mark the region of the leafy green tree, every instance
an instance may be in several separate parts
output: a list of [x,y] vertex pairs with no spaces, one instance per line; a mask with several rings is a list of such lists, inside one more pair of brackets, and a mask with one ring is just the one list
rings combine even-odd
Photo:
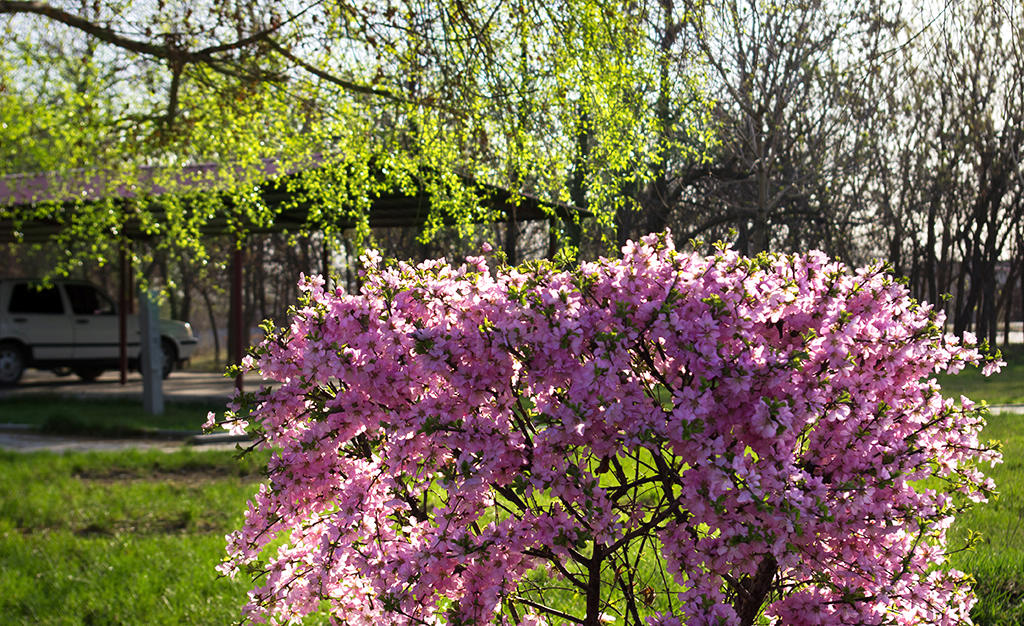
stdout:
[[[94,183],[109,189],[152,178],[152,188],[182,188],[179,171],[185,164],[216,163],[220,166],[194,175],[212,178],[221,197],[183,191],[154,203],[143,196],[130,204],[81,203],[72,219],[66,208],[47,203],[3,217],[54,219],[69,228],[58,238],[71,253],[64,269],[86,256],[109,259],[110,245],[126,217],[142,223],[162,244],[202,257],[201,229],[218,214],[225,215],[236,232],[274,220],[276,209],[252,194],[253,183],[284,173],[294,200],[312,206],[311,222],[328,230],[343,218],[357,221],[356,245],[368,236],[366,213],[372,199],[385,190],[421,188],[432,194],[432,214],[422,235],[425,240],[450,223],[466,234],[474,223],[494,217],[482,209],[467,177],[548,199],[577,203],[597,216],[587,235],[611,239],[618,216],[643,206],[642,198],[662,182],[674,159],[698,159],[710,143],[699,63],[679,32],[692,13],[667,1],[622,3],[605,0],[437,0],[432,2],[359,0],[337,2],[33,1],[3,0],[0,13],[6,15],[2,37],[3,152],[0,173],[51,171],[67,182],[82,168],[104,172]],[[566,222],[557,233],[579,242],[581,223]]]

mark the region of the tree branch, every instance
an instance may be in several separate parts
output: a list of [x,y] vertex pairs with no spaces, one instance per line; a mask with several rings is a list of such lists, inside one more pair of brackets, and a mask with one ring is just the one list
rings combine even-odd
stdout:
[[169,90],[169,99],[166,116],[166,123],[169,127],[172,125],[177,114],[181,75],[183,70],[183,65],[178,62],[172,62],[171,66],[172,76],[171,84]]
[[272,39],[267,38],[267,42],[272,49],[304,70],[326,81],[339,86],[349,91],[370,95],[374,95],[408,103],[412,101],[390,91],[359,84],[336,76],[319,68],[296,56]]
[[535,609],[555,616],[568,621],[578,624],[584,624],[584,620],[570,614],[564,612],[532,601],[525,598],[516,596],[510,599]]
[[268,40],[270,35],[281,27],[281,23],[233,42],[216,45],[193,51],[170,44],[158,44],[125,37],[112,29],[44,2],[29,0],[0,0],[0,14],[35,14],[79,30],[101,41],[129,51],[166,60],[184,63],[212,63],[216,54],[242,49]]
[[175,58],[170,47],[132,39],[121,35],[113,30],[44,2],[9,0],[0,0],[0,14],[35,14],[66,25],[79,30],[97,39],[129,51],[169,60]]
[[[128,51],[170,62],[172,68],[182,67],[187,64],[203,64],[222,74],[238,75],[221,66],[225,60],[217,55],[259,45],[265,45],[304,70],[326,81],[341,87],[348,91],[381,97],[396,101],[419,104],[391,91],[360,84],[337,77],[295,56],[270,36],[280,28],[279,24],[232,42],[211,46],[197,50],[190,50],[171,43],[161,44],[125,37],[113,29],[69,12],[45,2],[30,0],[0,0],[0,14],[27,14],[38,15],[81,31],[98,40]],[[175,78],[181,73],[177,70]]]

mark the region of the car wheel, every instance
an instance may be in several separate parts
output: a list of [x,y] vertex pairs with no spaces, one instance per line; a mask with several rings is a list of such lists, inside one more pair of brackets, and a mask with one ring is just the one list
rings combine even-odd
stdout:
[[74,367],[72,371],[81,379],[86,382],[91,382],[95,380],[103,373],[104,369],[99,367],[91,366],[77,366],[79,367]]
[[161,360],[162,378],[167,379],[174,369],[177,361],[177,352],[173,342],[165,338],[161,340],[161,349],[162,355]]
[[16,344],[8,342],[0,344],[0,385],[14,385],[19,381],[25,368],[25,357],[21,348]]

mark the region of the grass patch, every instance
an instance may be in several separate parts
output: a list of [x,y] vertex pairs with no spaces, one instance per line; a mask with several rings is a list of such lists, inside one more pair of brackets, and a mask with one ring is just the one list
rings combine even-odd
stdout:
[[224,554],[224,535],[241,525],[246,502],[262,478],[267,454],[254,454],[237,461],[232,452],[183,449],[177,452],[137,451],[56,455],[51,453],[27,454],[0,452],[0,614],[5,624],[223,624],[237,622],[250,584],[243,577],[234,581],[217,578],[214,568]]
[[215,359],[215,352],[211,349],[193,353],[186,368],[190,371],[205,372],[223,374],[227,367],[225,361],[226,357],[226,350],[222,349],[220,355],[220,359]]
[[158,429],[200,431],[208,411],[223,412],[225,406],[216,404],[166,403],[164,415],[155,416],[147,414],[143,409],[141,401],[101,399],[93,400],[43,397],[37,396],[21,396],[0,400],[0,423],[30,424],[48,433],[120,437],[144,435]]
[[1024,345],[1015,345],[1002,349],[1003,360],[1008,363],[1001,371],[989,377],[983,376],[978,368],[970,367],[955,375],[937,375],[936,377],[945,395],[958,398],[961,394],[977,402],[983,400],[991,404],[1024,404],[1024,386],[1021,382],[1024,378]]
[[[267,460],[266,454],[252,454],[238,461],[231,452],[185,449],[170,454],[160,451],[51,454],[0,453],[0,615],[4,624],[68,624],[147,623],[216,624],[237,622],[250,585],[244,578],[234,581],[216,578],[214,567],[224,554],[224,535],[241,526],[245,502],[262,479]],[[951,548],[963,544],[969,529],[982,533],[983,540],[975,549],[952,554],[952,565],[973,575],[979,603],[971,615],[978,625],[1024,624],[1024,415],[1001,414],[992,416],[982,437],[1003,441],[1004,463],[986,471],[997,481],[999,497],[960,516],[951,532]],[[163,416],[146,415],[137,401],[18,397],[0,400],[0,422],[31,424],[51,431],[102,434],[144,433],[148,429],[198,430],[208,410],[223,411],[221,406],[169,403]],[[962,395],[994,404],[1024,402],[1024,346],[1006,352],[1007,368],[988,380],[972,368],[955,377],[939,376],[946,395]],[[553,598],[558,605],[572,606],[580,600],[570,590]]]
[[1003,443],[1004,462],[992,468],[984,467],[985,473],[993,477],[997,484],[998,496],[989,502],[975,507],[958,518],[950,534],[950,548],[964,545],[968,529],[981,533],[983,541],[972,550],[957,552],[950,557],[953,566],[973,575],[976,580],[974,588],[979,600],[971,616],[978,625],[1024,624],[1024,415],[1003,413],[991,416],[982,437],[999,440]]

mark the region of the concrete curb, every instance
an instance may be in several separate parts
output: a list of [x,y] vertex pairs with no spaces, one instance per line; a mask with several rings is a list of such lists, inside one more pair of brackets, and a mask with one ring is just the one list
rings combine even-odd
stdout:
[[[58,397],[71,400],[88,402],[97,401],[142,401],[137,396],[129,394],[112,392],[79,392],[59,391],[55,393],[34,390],[15,393],[0,391],[0,400],[22,398],[49,398]],[[230,399],[222,394],[198,394],[176,393],[164,397],[165,404],[206,404],[225,405]]]
[[987,405],[988,410],[992,414],[1005,413],[1024,414],[1024,404],[1001,404],[999,405]]
[[228,433],[211,433],[209,434],[197,434],[185,440],[185,444],[195,446],[230,443],[251,444],[252,440],[246,435],[235,435]]
[[7,423],[0,423],[0,432],[7,432],[20,433],[31,432],[37,429],[36,426],[27,424]]
[[[128,439],[141,439],[188,440],[202,435],[202,431],[192,430],[157,429],[140,429],[134,430],[126,429],[126,432],[118,434],[117,438]],[[54,436],[59,437],[80,436],[84,438],[110,438],[103,434],[93,435],[82,433],[75,433],[69,434],[57,432],[50,432],[41,430],[40,426],[32,424],[8,423],[0,423],[0,432],[35,434],[41,436]]]

